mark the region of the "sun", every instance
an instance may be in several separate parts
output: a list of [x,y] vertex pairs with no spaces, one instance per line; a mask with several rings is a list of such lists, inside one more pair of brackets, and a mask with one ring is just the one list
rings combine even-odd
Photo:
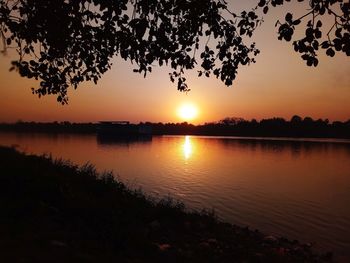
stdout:
[[192,120],[196,118],[198,114],[198,109],[192,104],[186,103],[188,104],[184,104],[179,107],[178,112],[179,117],[183,120],[188,121]]

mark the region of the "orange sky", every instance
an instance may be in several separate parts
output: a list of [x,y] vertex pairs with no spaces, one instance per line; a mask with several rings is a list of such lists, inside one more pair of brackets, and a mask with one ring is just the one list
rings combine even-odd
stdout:
[[[161,122],[182,122],[177,113],[180,105],[190,102],[198,107],[198,116],[192,123],[202,123],[212,121],[216,121],[229,116],[242,117],[248,119],[254,118],[258,119],[278,116],[288,119],[295,114],[316,118],[327,118],[331,120],[350,120],[350,59],[342,54],[338,54],[333,58],[326,57],[323,53],[319,55],[320,63],[317,68],[307,67],[298,54],[294,52],[291,44],[277,40],[277,30],[274,26],[277,19],[282,19],[290,7],[297,13],[299,8],[289,5],[276,9],[269,13],[262,27],[257,30],[253,38],[261,52],[257,59],[257,63],[240,69],[238,76],[232,87],[227,87],[214,77],[209,78],[203,77],[198,79],[196,70],[186,74],[191,91],[187,94],[178,92],[176,85],[170,82],[168,74],[171,70],[167,68],[154,68],[152,73],[145,79],[140,75],[132,72],[132,68],[129,63],[116,58],[112,69],[104,75],[97,85],[90,83],[85,83],[76,90],[69,91],[69,105],[63,106],[56,102],[56,97],[50,96],[38,99],[36,95],[32,95],[30,88],[36,86],[35,81],[22,78],[15,72],[9,72],[10,62],[14,57],[14,53],[9,52],[7,56],[0,56],[0,122],[14,122],[18,120],[29,121],[52,121],[93,122],[101,120],[128,120],[134,122],[144,121]],[[258,1],[241,1],[246,5],[251,6]],[[239,1],[230,1],[238,4],[240,9],[243,5]]]

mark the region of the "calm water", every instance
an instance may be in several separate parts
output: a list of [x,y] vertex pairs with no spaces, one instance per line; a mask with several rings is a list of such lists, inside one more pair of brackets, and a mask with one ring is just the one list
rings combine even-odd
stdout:
[[259,229],[266,233],[281,235],[307,242],[316,243],[317,247],[335,251],[339,255],[350,258],[350,142],[326,140],[321,142],[309,141],[271,140],[253,139],[185,136],[171,137],[155,137],[139,141],[107,141],[99,139],[92,135],[57,135],[0,133],[0,145],[19,145],[19,149],[31,153],[51,153],[55,157],[61,157],[79,164],[92,163],[101,171],[110,169],[125,182],[135,188],[141,187],[146,193],[162,196],[169,195],[184,202],[188,207],[197,209],[202,208],[214,209],[220,218],[233,223]]

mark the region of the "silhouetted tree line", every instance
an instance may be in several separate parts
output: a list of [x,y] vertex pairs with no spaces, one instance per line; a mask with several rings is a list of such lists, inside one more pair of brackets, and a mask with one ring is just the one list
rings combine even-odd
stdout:
[[[295,115],[289,121],[282,118],[276,118],[263,119],[259,121],[253,119],[249,121],[242,118],[228,117],[217,122],[207,123],[200,125],[194,125],[186,122],[180,123],[154,123],[148,122],[138,124],[152,127],[152,135],[207,135],[230,136],[250,136],[273,137],[301,137],[350,138],[350,119],[344,122],[336,121],[330,123],[328,119],[319,119],[315,120],[310,117],[301,118],[300,116]],[[96,133],[99,123],[81,123],[59,122],[46,123],[28,122],[20,121],[12,124],[4,123],[0,124],[0,130],[5,131],[28,132],[43,132],[66,133]]]
[[61,122],[52,122],[48,123],[34,122],[27,122],[19,121],[15,123],[0,123],[0,130],[4,131],[27,132],[32,132],[65,133],[96,133],[97,124],[91,123],[72,123],[67,121]]
[[325,137],[346,138],[350,138],[350,120],[345,122],[337,121],[330,123],[328,119],[322,120],[323,119],[314,120],[310,117],[305,117],[304,119],[298,116],[294,116],[288,121],[282,118],[277,118],[263,119],[260,121],[253,119],[250,121],[239,118],[226,118],[218,122],[195,126],[187,123],[175,124],[170,123],[166,124],[159,123],[157,124],[152,124],[154,134],[178,134],[201,135],[241,136],[283,137]]

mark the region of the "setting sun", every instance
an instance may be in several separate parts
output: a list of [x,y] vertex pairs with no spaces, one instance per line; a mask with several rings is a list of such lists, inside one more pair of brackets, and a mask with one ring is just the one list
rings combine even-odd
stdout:
[[196,118],[198,114],[198,110],[197,109],[194,105],[190,104],[184,104],[180,106],[178,110],[178,114],[181,119],[187,121],[192,120]]

